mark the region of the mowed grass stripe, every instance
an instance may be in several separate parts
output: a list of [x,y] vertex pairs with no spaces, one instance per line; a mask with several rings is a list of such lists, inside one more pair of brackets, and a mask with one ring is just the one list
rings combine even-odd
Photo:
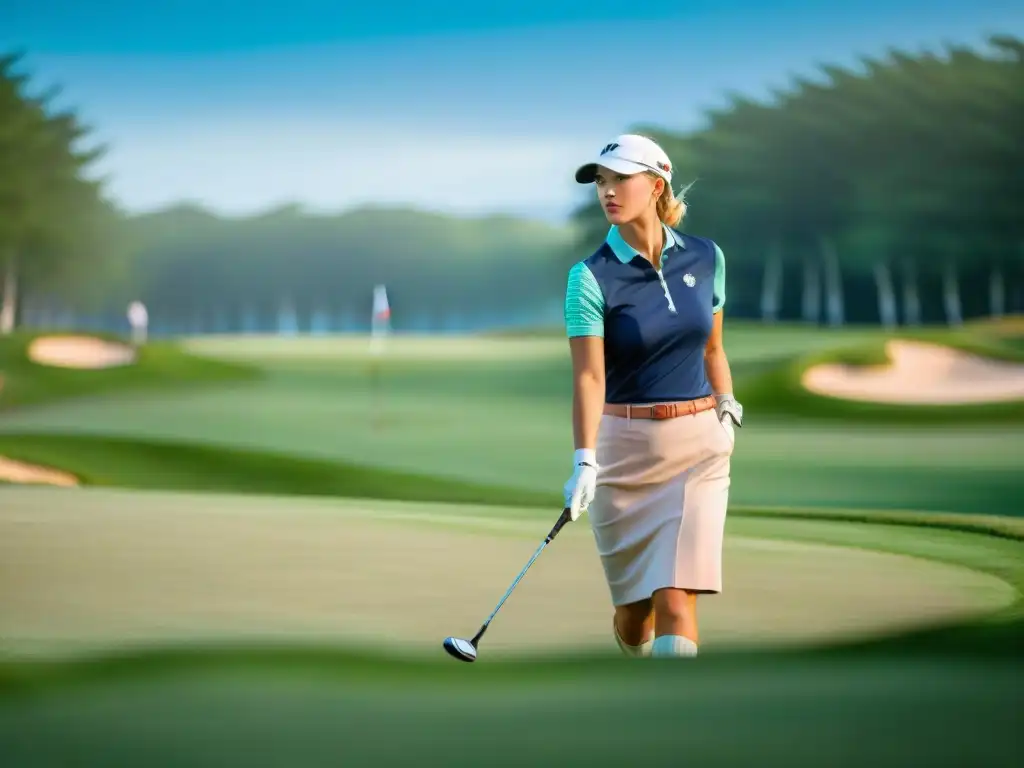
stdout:
[[[50,646],[95,648],[111,641],[198,639],[213,635],[321,636],[431,649],[455,625],[477,625],[549,528],[553,519],[510,508],[481,515],[470,504],[447,515],[445,505],[216,495],[37,489],[3,491],[3,559],[20,573],[18,586],[5,595],[4,644],[30,642],[38,654]],[[880,526],[767,519],[754,521],[730,520],[726,547],[727,593],[704,603],[705,631],[711,650],[743,644],[813,643],[853,636],[866,637],[1003,610],[1017,597],[1013,587],[985,570],[1019,558],[1024,544],[944,531],[930,543],[938,558],[910,538],[906,528],[895,533]],[[587,521],[566,528],[507,607],[487,642],[492,655],[520,654],[551,646],[608,646],[607,598]]]
[[556,507],[562,502],[558,493],[545,494],[522,489],[476,484],[459,480],[334,461],[319,461],[286,455],[199,444],[80,435],[20,435],[0,434],[0,454],[19,460],[63,469],[76,475],[84,484],[128,488],[209,491],[306,496],[327,496],[420,501],[434,501]]
[[[190,435],[191,428],[160,412],[154,402],[153,418],[166,418],[178,437],[91,433],[69,428],[69,434],[0,430],[0,454],[81,474],[90,483],[141,488],[232,490],[256,493],[320,494],[448,501],[480,500],[495,504],[548,505],[561,503],[561,488],[568,475],[565,458],[569,448],[556,441],[533,440],[528,424],[508,431],[467,422],[454,430],[402,431],[387,427],[376,433],[348,426],[343,433],[326,426],[317,449],[315,431],[306,442],[297,431],[290,441],[285,434],[267,432],[261,441],[238,422],[219,437]],[[866,432],[801,432],[799,437],[782,433],[774,440],[754,423],[741,431],[733,461],[732,502],[740,506],[847,507],[1017,515],[1024,511],[1024,472],[1014,467],[1019,454],[1014,433],[992,433],[987,445],[983,432],[936,434],[876,434],[875,443]],[[248,420],[258,428],[259,415]],[[325,443],[332,434],[335,445]]]

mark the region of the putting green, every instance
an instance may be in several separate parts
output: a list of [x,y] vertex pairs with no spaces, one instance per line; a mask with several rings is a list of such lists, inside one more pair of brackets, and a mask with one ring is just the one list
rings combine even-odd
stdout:
[[[437,655],[444,635],[474,633],[554,521],[534,510],[342,500],[9,487],[0,489],[0,560],[8,576],[0,580],[0,647],[12,654],[62,654],[127,645],[217,638],[314,640]],[[905,543],[913,553],[929,542],[917,529],[816,521],[748,520],[732,519],[726,545],[726,593],[702,602],[703,642],[710,649],[750,645],[761,647],[872,635],[991,613],[1015,601],[1016,589],[995,576],[948,562],[896,554]],[[588,526],[569,526],[540,558],[502,610],[486,639],[487,656],[587,648],[615,652],[609,631],[610,607]],[[948,531],[932,531],[943,540],[935,549],[978,550],[965,561],[989,561],[1018,543]]]

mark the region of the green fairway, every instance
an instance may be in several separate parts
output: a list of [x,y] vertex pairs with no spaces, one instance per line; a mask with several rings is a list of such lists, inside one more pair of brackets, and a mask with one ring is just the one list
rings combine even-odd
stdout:
[[[0,452],[61,466],[110,483],[136,487],[245,489],[246,455],[254,468],[272,464],[278,456],[342,465],[334,472],[326,465],[294,472],[280,460],[274,491],[341,493],[337,480],[347,472],[393,470],[466,485],[495,487],[495,503],[521,503],[558,497],[572,449],[569,407],[571,389],[567,349],[562,339],[401,339],[389,350],[374,388],[364,338],[242,339],[192,340],[186,347],[197,353],[232,357],[261,373],[257,377],[179,389],[133,389],[60,402],[0,415]],[[742,505],[840,506],[1019,514],[1024,493],[1024,424],[902,424],[819,421],[796,417],[784,418],[749,407],[734,456],[732,501]],[[738,393],[787,354],[871,338],[873,331],[822,332],[803,329],[776,330],[741,326],[728,334]],[[176,475],[163,464],[116,461],[116,444],[96,441],[94,450],[61,450],[62,435],[119,437],[139,443],[138,457],[177,450],[151,444],[161,440],[243,450],[222,472],[207,459]],[[108,453],[113,459],[98,471],[96,464]],[[315,479],[317,472],[327,473],[331,480]],[[356,496],[369,484],[352,486]],[[267,484],[256,477],[254,491]]]

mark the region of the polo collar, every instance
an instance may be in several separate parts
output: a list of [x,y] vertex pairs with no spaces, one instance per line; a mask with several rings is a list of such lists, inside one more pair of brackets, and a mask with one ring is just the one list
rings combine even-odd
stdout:
[[[628,263],[638,256],[644,256],[626,242],[621,235],[616,224],[609,229],[606,241],[619,261],[624,264]],[[684,243],[673,235],[672,231],[663,223],[664,243],[662,251],[662,257],[674,246],[685,247]]]

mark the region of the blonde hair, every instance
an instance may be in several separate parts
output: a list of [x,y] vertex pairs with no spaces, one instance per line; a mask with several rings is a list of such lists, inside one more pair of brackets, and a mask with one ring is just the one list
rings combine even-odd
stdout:
[[673,193],[671,184],[659,175],[653,172],[647,172],[653,179],[661,178],[665,183],[664,188],[656,203],[656,209],[659,219],[666,225],[672,228],[677,227],[684,217],[687,210],[687,206],[684,196],[687,188],[681,189],[678,196]]

